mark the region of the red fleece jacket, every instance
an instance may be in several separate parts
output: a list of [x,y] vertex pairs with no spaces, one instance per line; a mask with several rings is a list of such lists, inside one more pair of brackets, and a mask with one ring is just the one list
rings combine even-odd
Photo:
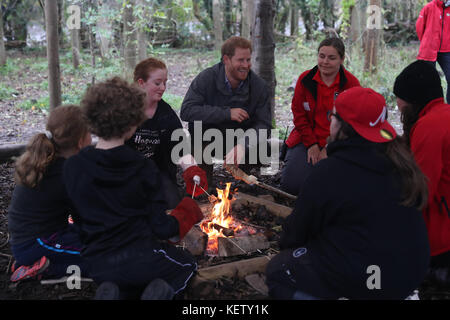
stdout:
[[342,66],[333,84],[329,87],[321,80],[319,71],[317,65],[315,68],[306,71],[301,74],[297,82],[292,103],[293,120],[295,127],[286,141],[287,147],[293,147],[301,142],[307,147],[317,143],[321,147],[326,146],[326,140],[330,133],[329,129],[330,123],[327,117],[327,112],[333,108],[334,101],[338,94],[351,87],[360,86],[358,79],[349,72]]
[[450,214],[449,210],[450,202],[450,105],[444,103],[443,97],[432,101],[420,112],[419,119],[412,129],[410,134],[411,140],[411,148],[417,163],[428,179],[429,193],[428,203],[423,213],[427,226],[431,252],[432,256],[440,254],[450,250]]
[[450,52],[450,7],[444,8],[443,2],[439,0],[434,0],[423,7],[416,22],[416,31],[420,44],[419,53],[416,59],[430,61],[436,61],[438,52]]

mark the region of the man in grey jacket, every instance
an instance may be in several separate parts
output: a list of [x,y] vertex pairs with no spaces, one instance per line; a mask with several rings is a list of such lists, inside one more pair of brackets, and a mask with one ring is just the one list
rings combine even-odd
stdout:
[[[212,128],[220,130],[225,138],[226,129],[242,129],[247,132],[251,129],[255,129],[257,140],[247,138],[234,141],[232,150],[227,149],[224,142],[225,164],[239,165],[244,159],[244,155],[248,153],[250,149],[257,147],[258,143],[267,141],[258,139],[265,134],[266,139],[272,124],[269,94],[265,81],[251,70],[251,57],[252,47],[250,41],[240,37],[234,36],[224,42],[221,49],[222,59],[219,63],[202,71],[192,82],[182,104],[180,116],[183,121],[189,122],[189,130],[193,141],[200,138],[203,143],[199,144],[204,149],[206,145],[203,141],[203,133],[208,129]],[[198,137],[200,131],[194,130],[194,121],[201,121],[202,128],[201,137]],[[212,172],[212,165],[204,166],[209,176]],[[202,159],[196,159],[200,164]]]

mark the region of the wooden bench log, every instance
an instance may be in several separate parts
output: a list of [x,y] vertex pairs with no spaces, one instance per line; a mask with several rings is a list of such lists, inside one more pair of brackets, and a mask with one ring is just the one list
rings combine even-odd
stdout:
[[247,259],[199,269],[197,274],[188,285],[188,290],[193,290],[203,296],[207,296],[214,288],[215,281],[223,277],[231,278],[236,277],[243,279],[248,275],[256,273],[264,273],[267,265],[271,258],[271,256],[256,257],[258,258]]
[[290,215],[293,209],[289,207],[282,205],[276,203],[262,198],[256,197],[240,192],[234,195],[236,199],[234,202],[238,204],[247,205],[256,207],[260,205],[265,206],[266,210],[271,213],[275,215],[280,217],[285,218]]

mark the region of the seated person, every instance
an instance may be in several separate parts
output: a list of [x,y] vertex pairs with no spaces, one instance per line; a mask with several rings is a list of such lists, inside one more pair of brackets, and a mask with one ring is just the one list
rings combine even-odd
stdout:
[[74,209],[64,186],[62,171],[66,159],[91,143],[91,136],[84,121],[80,107],[72,105],[58,107],[51,112],[47,121],[45,133],[40,133],[34,136],[29,143],[24,154],[17,160],[15,174],[16,186],[13,192],[11,203],[8,214],[8,228],[11,236],[10,243],[13,255],[16,260],[13,266],[12,281],[17,281],[33,277],[45,271],[45,276],[52,277],[62,277],[67,275],[67,267],[71,265],[78,265],[84,275],[87,271],[80,256],[80,252],[82,247],[76,226],[69,223],[69,215],[74,213]]
[[396,132],[386,119],[387,106],[383,96],[370,89],[355,87],[342,92],[336,100],[334,109],[330,115],[330,135],[327,151],[328,158],[320,161],[307,179],[308,187],[301,191],[292,214],[285,219],[280,244],[281,252],[269,262],[266,272],[270,296],[279,299],[336,299],[343,297],[350,299],[404,299],[420,285],[427,272],[430,251],[425,223],[420,211],[427,203],[427,189],[426,180],[404,142],[396,137]]
[[397,102],[403,124],[404,137],[409,145],[420,168],[427,178],[429,194],[427,206],[423,209],[423,216],[426,222],[431,250],[431,259],[429,279],[450,287],[450,105],[444,102],[444,95],[440,77],[436,69],[425,62],[419,60],[406,67],[396,79],[394,86],[394,93],[397,97]]
[[[196,160],[206,172],[209,186],[213,190],[211,183],[213,166],[210,159],[204,156],[203,151],[210,142],[202,140],[204,132],[209,129],[217,129],[222,133],[223,141],[222,155],[225,155],[225,163],[236,166],[244,162],[247,164],[256,164],[260,161],[258,148],[260,143],[267,143],[267,137],[272,125],[270,102],[267,86],[264,80],[251,70],[251,57],[252,49],[251,42],[241,37],[233,36],[224,42],[221,49],[222,58],[220,62],[211,67],[204,70],[193,80],[185,96],[180,113],[181,120],[188,122],[192,141],[194,158],[199,154],[204,157]],[[255,130],[256,141],[247,137],[240,137],[226,144],[225,135],[227,129],[248,131],[250,129]],[[258,155],[253,163],[250,153]],[[195,126],[201,123],[201,130],[195,130]],[[195,150],[197,146],[202,150]],[[211,155],[217,157],[215,153]]]
[[[173,162],[171,154],[173,149],[178,141],[171,141],[172,133],[177,129],[182,130],[182,125],[175,111],[161,98],[165,91],[168,74],[167,68],[163,61],[153,58],[149,58],[142,61],[135,67],[134,74],[134,82],[147,92],[147,96],[145,110],[146,119],[137,129],[133,136],[124,143],[141,152],[145,157],[153,160],[160,171],[161,183],[169,208],[174,208],[181,200],[181,196],[178,189],[177,182],[177,165]],[[192,195],[192,178],[197,175],[199,179],[198,183],[203,188],[197,187],[195,190],[195,197],[203,193],[202,189],[207,189],[207,182],[205,172],[197,166],[194,159],[189,153],[180,158],[180,165],[184,172],[182,177],[186,180],[187,192]]]
[[82,256],[89,265],[92,279],[101,284],[97,291],[96,299],[136,298],[140,293],[142,299],[170,299],[184,290],[197,268],[196,261],[189,253],[161,240],[182,238],[203,216],[196,202],[190,198],[184,198],[170,215],[166,214],[167,205],[161,185],[160,174],[154,162],[146,158],[139,152],[124,144],[134,133],[136,129],[145,119],[145,105],[146,93],[136,86],[130,85],[125,81],[117,77],[110,80],[90,86],[81,103],[84,115],[91,131],[100,138],[95,147],[89,147],[67,161],[64,168],[64,175],[68,192],[78,212],[74,219],[80,225],[83,245]]
[[320,160],[326,158],[326,139],[329,135],[330,123],[327,118],[327,112],[332,110],[337,95],[348,88],[360,85],[358,79],[345,69],[343,65],[345,58],[345,45],[339,38],[328,38],[321,42],[318,49],[317,66],[302,73],[297,81],[292,102],[294,128],[289,136],[283,149],[287,147],[284,166],[282,171],[281,182],[281,188],[285,191],[294,195],[298,194],[304,186],[304,182],[314,166]]

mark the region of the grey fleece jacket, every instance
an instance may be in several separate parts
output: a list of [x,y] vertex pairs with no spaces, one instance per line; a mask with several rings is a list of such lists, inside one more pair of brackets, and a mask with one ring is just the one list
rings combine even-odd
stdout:
[[[182,104],[180,116],[183,121],[189,122],[189,129],[192,133],[193,125],[193,121],[202,121],[202,125],[204,130],[208,128],[216,128],[221,130],[241,128],[245,130],[251,128],[256,129],[259,136],[258,129],[271,129],[272,123],[270,108],[270,101],[267,87],[265,81],[252,71],[250,71],[249,75],[241,87],[231,92],[225,82],[225,71],[224,64],[221,62],[213,66],[202,71],[192,82]],[[249,115],[249,119],[241,123],[231,120],[230,108],[241,108],[247,111]]]

